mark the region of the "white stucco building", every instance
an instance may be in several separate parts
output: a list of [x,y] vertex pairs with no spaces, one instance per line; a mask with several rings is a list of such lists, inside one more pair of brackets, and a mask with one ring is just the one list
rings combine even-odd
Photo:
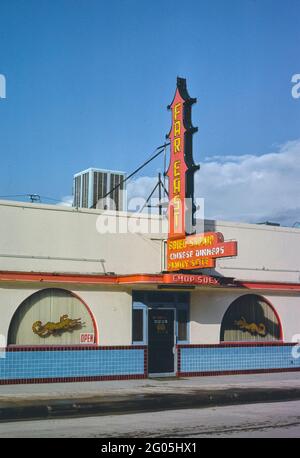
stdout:
[[[103,211],[0,201],[0,304],[1,310],[0,333],[6,341],[6,350],[0,359],[0,383],[25,383],[47,381],[98,380],[116,378],[135,378],[158,374],[190,375],[290,370],[300,370],[300,360],[291,356],[293,337],[300,332],[300,229],[217,221],[205,221],[205,231],[221,232],[226,240],[237,240],[239,254],[233,258],[218,258],[215,269],[204,269],[196,273],[169,273],[164,271],[164,242],[167,231],[167,222],[158,216],[136,215]],[[103,233],[103,229],[112,226],[111,233]]]

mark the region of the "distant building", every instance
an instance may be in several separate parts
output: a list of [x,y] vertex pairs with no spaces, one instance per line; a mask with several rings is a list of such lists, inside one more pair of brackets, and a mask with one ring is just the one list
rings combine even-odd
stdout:
[[[125,211],[127,206],[125,194],[126,186],[123,182],[127,175],[124,172],[93,168],[89,168],[74,175],[73,184],[73,206],[81,208],[104,208],[110,210]],[[105,196],[119,184],[121,185],[106,197]]]

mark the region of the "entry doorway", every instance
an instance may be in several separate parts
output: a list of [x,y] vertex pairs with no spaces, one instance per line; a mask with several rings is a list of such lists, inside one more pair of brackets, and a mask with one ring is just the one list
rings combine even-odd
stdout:
[[148,369],[149,375],[174,375],[175,371],[175,352],[176,348],[175,341],[175,309],[167,308],[153,308],[148,310]]

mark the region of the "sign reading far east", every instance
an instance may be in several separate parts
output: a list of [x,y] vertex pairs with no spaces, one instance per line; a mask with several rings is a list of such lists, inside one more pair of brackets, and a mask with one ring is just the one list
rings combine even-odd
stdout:
[[194,202],[194,172],[200,168],[193,162],[192,145],[193,134],[197,132],[197,128],[192,126],[191,117],[191,107],[197,100],[190,97],[187,91],[186,84],[186,80],[182,78],[177,78],[177,85],[174,98],[168,108],[172,113],[172,122],[171,129],[167,137],[170,141],[170,162],[168,170],[166,174],[169,180],[168,237],[169,238],[178,238],[183,237],[188,233],[193,233],[195,207]]
[[193,162],[192,145],[192,136],[198,129],[192,126],[191,115],[191,107],[197,100],[189,96],[186,86],[186,80],[182,78],[177,78],[177,85],[174,99],[168,107],[172,113],[172,124],[170,132],[167,136],[170,140],[170,162],[167,174],[169,181],[168,231],[166,271],[176,271],[209,268],[215,268],[216,258],[237,256],[237,241],[224,241],[223,235],[218,232],[209,232],[201,234],[194,234],[195,220],[194,215],[195,211],[194,196],[194,173],[199,167]]

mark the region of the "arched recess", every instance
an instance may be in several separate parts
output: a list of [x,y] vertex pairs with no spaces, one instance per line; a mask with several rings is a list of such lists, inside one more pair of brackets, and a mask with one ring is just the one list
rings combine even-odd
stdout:
[[94,342],[97,343],[97,328],[93,317],[88,307],[78,296],[67,290],[58,288],[47,288],[34,293],[22,302],[14,314],[10,324],[8,335],[8,345],[77,345],[81,343],[81,334],[94,335]]
[[272,304],[262,296],[254,294],[247,294],[241,296],[232,302],[225,313],[221,324],[220,341],[230,342],[251,341],[279,341],[283,340],[282,328],[278,314]]

